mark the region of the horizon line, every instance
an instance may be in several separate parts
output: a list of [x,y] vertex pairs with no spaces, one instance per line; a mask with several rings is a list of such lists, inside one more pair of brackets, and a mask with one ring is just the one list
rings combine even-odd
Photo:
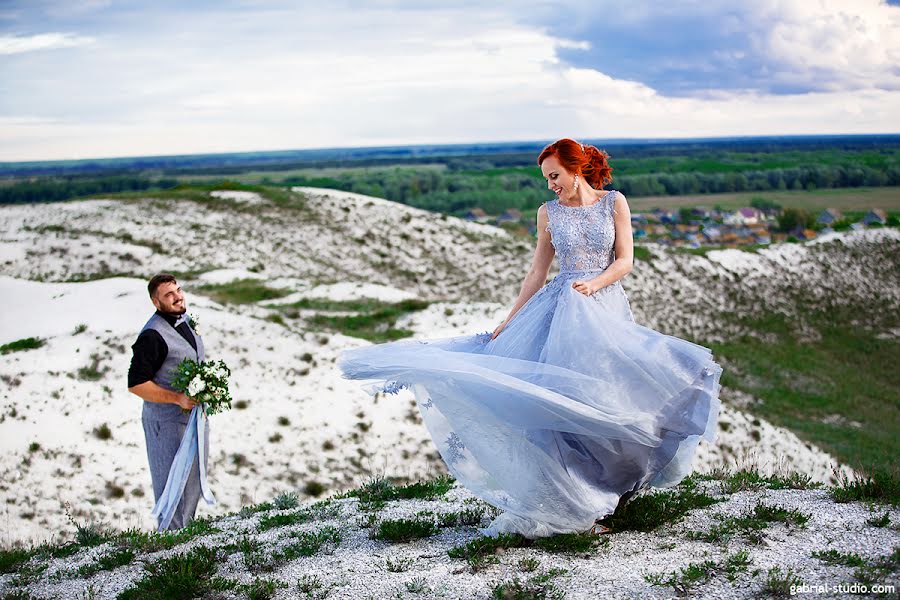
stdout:
[[[217,152],[195,152],[191,153],[103,156],[80,158],[0,161],[0,167],[4,167],[70,163],[151,159],[173,159],[199,157],[236,157],[248,155],[271,154],[269,155],[362,150],[386,150],[428,148],[436,149],[487,146],[522,145],[546,145],[552,141],[529,140],[501,140],[470,142],[456,142],[345,146],[245,150]],[[672,142],[711,142],[735,140],[800,139],[819,138],[880,138],[900,137],[900,133],[835,133],[831,134],[781,134],[735,135],[688,137],[623,137],[609,138],[583,137],[584,142],[615,144],[661,143]]]

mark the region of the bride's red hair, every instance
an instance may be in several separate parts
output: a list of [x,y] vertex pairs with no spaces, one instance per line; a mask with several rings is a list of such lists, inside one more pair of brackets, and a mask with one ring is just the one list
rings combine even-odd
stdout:
[[542,164],[545,159],[551,156],[556,156],[562,166],[571,173],[582,175],[592,188],[601,189],[608,183],[612,182],[612,169],[608,162],[609,154],[591,145],[583,145],[569,138],[563,138],[545,147],[538,157],[538,165]]

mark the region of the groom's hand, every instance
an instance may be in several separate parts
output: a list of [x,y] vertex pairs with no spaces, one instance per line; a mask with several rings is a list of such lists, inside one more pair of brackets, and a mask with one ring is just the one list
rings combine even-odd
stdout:
[[189,411],[193,409],[198,403],[183,393],[178,393],[175,402],[178,405],[183,409]]

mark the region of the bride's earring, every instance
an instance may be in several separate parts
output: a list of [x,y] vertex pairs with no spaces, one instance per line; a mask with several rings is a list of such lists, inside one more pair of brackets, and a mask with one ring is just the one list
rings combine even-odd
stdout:
[[573,188],[573,190],[577,191],[578,187],[578,176],[576,175],[574,179]]

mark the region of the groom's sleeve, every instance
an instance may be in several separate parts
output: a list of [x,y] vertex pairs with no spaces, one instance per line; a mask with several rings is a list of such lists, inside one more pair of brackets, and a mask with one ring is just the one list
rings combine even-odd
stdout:
[[128,387],[130,388],[152,380],[166,359],[168,351],[167,345],[160,334],[153,330],[148,329],[143,331],[132,346],[133,354],[128,374]]

